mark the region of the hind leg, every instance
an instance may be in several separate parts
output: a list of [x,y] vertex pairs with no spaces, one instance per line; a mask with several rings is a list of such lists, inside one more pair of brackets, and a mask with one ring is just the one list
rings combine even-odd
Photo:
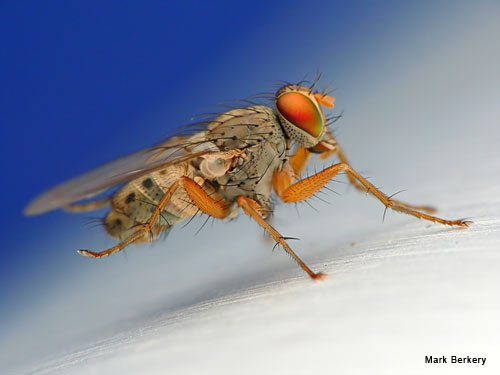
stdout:
[[221,199],[215,199],[208,195],[200,185],[190,178],[183,176],[170,186],[170,187],[161,199],[151,216],[146,223],[137,226],[137,230],[124,240],[111,248],[101,252],[95,252],[88,250],[78,250],[78,253],[83,256],[98,258],[109,255],[113,253],[121,250],[130,244],[136,242],[143,242],[145,237],[154,229],[154,225],[168,202],[174,193],[178,188],[184,188],[193,204],[206,214],[221,219],[227,217],[229,212],[227,203]]
[[175,191],[178,187],[180,181],[177,181],[171,186],[162,198],[155,209],[149,220],[144,224],[137,226],[137,230],[123,241],[105,251],[97,252],[92,251],[88,250],[78,250],[77,252],[82,256],[98,258],[109,255],[113,253],[121,250],[131,243],[136,242],[142,242],[141,240],[150,233],[154,224],[160,215],[163,209]]

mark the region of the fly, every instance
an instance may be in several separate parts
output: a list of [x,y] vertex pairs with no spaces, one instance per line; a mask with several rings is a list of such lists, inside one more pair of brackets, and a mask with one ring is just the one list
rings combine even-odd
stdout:
[[[467,227],[473,222],[465,220],[447,220],[432,215],[435,211],[433,207],[412,205],[388,197],[352,168],[328,126],[336,117],[326,118],[323,108],[333,108],[334,98],[324,93],[314,91],[319,77],[311,87],[301,86],[305,83],[283,85],[272,97],[273,107],[252,103],[247,106],[231,109],[206,121],[186,128],[187,134],[176,135],[155,146],[118,159],[55,187],[33,200],[24,211],[26,215],[34,215],[58,208],[74,212],[90,211],[106,206],[111,207],[103,222],[107,233],[118,240],[118,244],[104,251],[78,250],[79,254],[87,257],[100,258],[121,250],[130,244],[151,241],[176,224],[201,212],[217,219],[235,218],[241,209],[264,229],[299,265],[310,277],[317,280],[326,277],[325,273],[312,271],[289,246],[286,239],[268,221],[272,209],[271,196],[273,192],[284,204],[304,201],[313,196],[338,174],[343,171],[352,185],[358,190],[369,193],[390,209],[426,220],[452,226]],[[314,153],[323,160],[333,155],[340,161],[306,178],[300,178]],[[118,185],[122,186],[111,197],[78,203]]]

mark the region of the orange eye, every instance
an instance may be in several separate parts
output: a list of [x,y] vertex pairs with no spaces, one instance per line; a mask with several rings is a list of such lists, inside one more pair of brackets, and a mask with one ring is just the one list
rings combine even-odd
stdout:
[[287,121],[303,130],[312,136],[317,137],[321,134],[323,127],[323,122],[320,114],[317,108],[309,98],[304,95],[297,92],[288,92],[278,97],[276,101],[276,107],[279,112]]

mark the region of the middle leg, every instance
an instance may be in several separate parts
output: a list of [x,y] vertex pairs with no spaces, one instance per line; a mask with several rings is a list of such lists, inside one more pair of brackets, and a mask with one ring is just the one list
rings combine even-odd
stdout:
[[327,277],[327,274],[321,273],[315,273],[296,255],[287,243],[285,239],[281,234],[262,218],[261,214],[262,208],[255,200],[243,196],[239,196],[237,200],[238,205],[242,208],[245,213],[252,218],[272,236],[274,240],[282,246],[285,250],[299,265],[304,271],[306,271],[311,278],[316,280],[320,280]]

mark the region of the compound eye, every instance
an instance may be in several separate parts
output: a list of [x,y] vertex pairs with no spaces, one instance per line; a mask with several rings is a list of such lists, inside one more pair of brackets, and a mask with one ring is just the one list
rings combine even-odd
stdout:
[[279,112],[287,121],[303,130],[312,136],[317,137],[321,134],[323,127],[323,121],[318,109],[308,97],[297,92],[288,92],[278,97],[276,101],[276,107]]

